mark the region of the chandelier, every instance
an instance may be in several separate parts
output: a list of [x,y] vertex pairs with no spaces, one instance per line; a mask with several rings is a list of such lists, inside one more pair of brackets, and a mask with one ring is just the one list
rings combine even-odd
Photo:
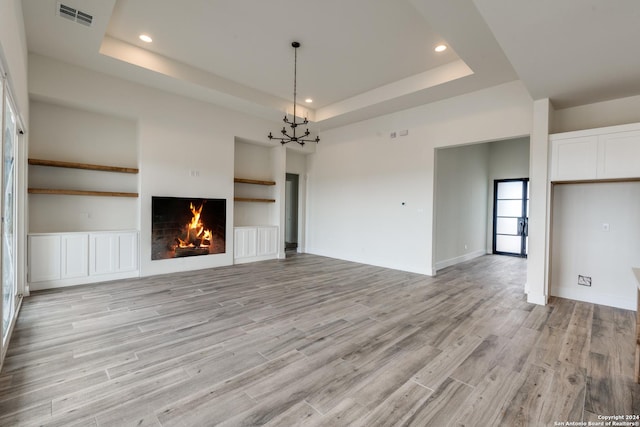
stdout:
[[308,139],[310,132],[308,128],[300,135],[295,134],[298,126],[304,126],[308,124],[308,119],[305,117],[301,122],[297,122],[296,111],[297,83],[297,50],[301,44],[295,41],[291,44],[294,49],[294,74],[293,107],[293,115],[292,120],[289,120],[286,114],[283,120],[286,125],[289,125],[290,129],[289,131],[284,125],[281,131],[282,137],[274,137],[270,131],[268,138],[271,140],[275,140],[280,141],[282,145],[292,142],[296,142],[302,146],[307,142],[314,142],[318,143],[320,139],[317,135],[315,139]]

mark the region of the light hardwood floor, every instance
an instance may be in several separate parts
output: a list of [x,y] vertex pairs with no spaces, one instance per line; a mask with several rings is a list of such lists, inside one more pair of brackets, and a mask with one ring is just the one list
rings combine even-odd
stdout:
[[285,260],[240,265],[208,270],[38,292],[25,300],[0,377],[0,425],[113,426],[302,425],[351,426],[413,425],[418,426],[552,426],[556,422],[597,420],[599,415],[640,414],[640,387],[633,382],[635,312],[555,298],[547,307],[528,304],[523,295],[526,260],[488,255],[444,270],[436,278],[309,255],[297,255]]

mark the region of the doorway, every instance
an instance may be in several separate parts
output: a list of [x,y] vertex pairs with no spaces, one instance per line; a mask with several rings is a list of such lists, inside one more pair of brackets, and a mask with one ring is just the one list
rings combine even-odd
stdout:
[[299,183],[299,175],[287,173],[286,175],[285,190],[285,251],[296,251],[298,247],[298,205]]
[[527,257],[528,251],[528,223],[529,201],[529,182],[528,178],[517,179],[495,180],[494,185],[493,254]]

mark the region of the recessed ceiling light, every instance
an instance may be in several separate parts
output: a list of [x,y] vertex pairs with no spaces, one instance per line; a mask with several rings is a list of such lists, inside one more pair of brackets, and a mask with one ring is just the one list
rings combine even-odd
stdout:
[[312,103],[313,101],[314,100],[310,98],[306,98],[305,101],[307,103]]
[[150,43],[153,41],[151,37],[149,35],[145,34],[141,34],[139,37],[139,39],[143,41],[143,42]]
[[446,50],[447,48],[447,46],[442,44],[435,47],[435,49],[436,52],[442,52]]

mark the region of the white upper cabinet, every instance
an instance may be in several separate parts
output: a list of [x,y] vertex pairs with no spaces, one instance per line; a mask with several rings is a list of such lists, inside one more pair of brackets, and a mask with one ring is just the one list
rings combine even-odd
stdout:
[[550,179],[552,182],[640,178],[640,124],[618,126],[550,135],[551,151]]
[[571,138],[560,140],[552,140],[552,154],[551,171],[552,181],[594,179],[597,168],[598,140],[598,136],[588,136],[586,137]]
[[599,151],[598,156],[599,160],[598,165],[597,175],[599,179],[640,177],[640,130],[636,131],[632,131],[608,134],[599,137]]

